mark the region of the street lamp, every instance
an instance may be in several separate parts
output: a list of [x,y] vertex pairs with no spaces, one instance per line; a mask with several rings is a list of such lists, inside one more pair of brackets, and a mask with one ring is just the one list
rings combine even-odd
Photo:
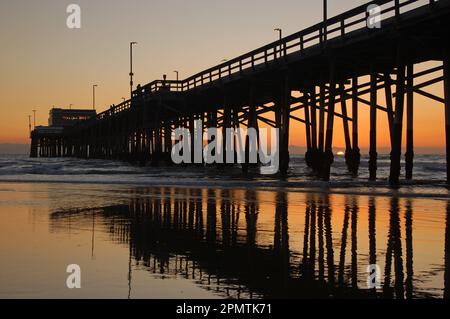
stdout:
[[138,43],[136,42],[130,42],[130,74],[129,72],[130,78],[130,99],[132,98],[133,86],[133,51],[133,45],[135,45]]
[[[274,31],[277,31],[279,34],[279,40],[283,39],[282,38],[282,29],[280,28],[275,28]],[[281,55],[281,44],[279,49],[280,51],[280,57]],[[275,60],[277,57],[275,52],[275,54]]]
[[282,29],[280,28],[275,28],[274,31],[277,31],[279,34],[279,38],[281,41],[282,37]]
[[176,70],[172,72],[176,73],[176,80],[178,83],[179,79],[179,71]]
[[96,84],[94,84],[93,87],[93,110],[95,110],[96,100],[96,94],[95,96],[96,90],[95,91],[96,87],[98,87],[98,85]]
[[36,109],[32,110],[34,118],[33,124],[34,122],[33,127],[36,128],[36,110],[34,110]]
[[69,110],[71,110],[73,104],[70,104],[69,106]]

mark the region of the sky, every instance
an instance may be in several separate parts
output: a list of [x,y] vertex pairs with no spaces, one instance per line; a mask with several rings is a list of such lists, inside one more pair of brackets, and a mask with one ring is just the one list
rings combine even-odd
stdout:
[[[92,108],[92,85],[97,84],[96,104],[99,111],[106,109],[110,104],[116,104],[129,95],[129,41],[138,41],[134,54],[135,84],[145,84],[166,74],[171,78],[175,77],[174,69],[180,71],[180,78],[184,78],[215,65],[224,59],[229,59],[273,41],[278,37],[273,28],[282,28],[285,36],[322,21],[322,1],[316,0],[185,0],[70,0],[1,0],[0,5],[0,39],[1,45],[0,74],[0,143],[28,143],[28,117],[35,108],[37,125],[47,125],[48,112],[51,106],[81,108]],[[443,106],[417,97],[415,127],[416,147],[442,148],[444,144]],[[71,2],[81,6],[81,29],[69,29],[66,25],[66,8]],[[329,0],[329,17],[367,2],[366,0]],[[368,112],[361,111],[361,145],[364,149],[368,144]],[[305,144],[303,126],[293,125],[290,144],[301,146]],[[380,134],[379,147],[386,147],[390,144],[386,134]],[[334,141],[337,147],[343,146],[343,138],[338,129]],[[386,121],[380,113],[379,130],[386,133]],[[442,88],[436,87],[431,90],[442,97]]]

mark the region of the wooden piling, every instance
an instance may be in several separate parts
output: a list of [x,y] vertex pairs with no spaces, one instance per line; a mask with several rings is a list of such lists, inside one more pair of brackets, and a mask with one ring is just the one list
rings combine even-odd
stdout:
[[370,133],[369,168],[369,180],[373,181],[376,180],[377,172],[377,112],[376,114],[377,108],[377,75],[373,70],[370,79]]
[[307,150],[305,155],[305,159],[308,166],[312,167],[312,152],[311,133],[310,112],[310,108],[312,111],[312,107],[310,105],[312,92],[306,91],[303,96],[304,98],[304,112],[305,126],[306,142]]
[[333,61],[330,65],[330,74],[329,97],[329,103],[327,115],[327,126],[325,140],[325,144],[323,162],[321,176],[325,181],[329,181],[330,177],[330,173],[331,165],[334,161],[334,157],[332,148],[333,136],[334,121],[335,103],[336,92],[335,71],[335,67]]
[[414,68],[413,64],[407,66],[407,86],[408,90],[406,96],[407,100],[406,104],[407,110],[407,115],[406,144],[405,163],[406,179],[412,179],[413,175],[413,160],[414,156],[413,139],[413,117],[414,93],[413,89],[414,83]]
[[399,62],[397,68],[396,90],[395,111],[395,116],[393,126],[393,135],[391,156],[391,160],[389,181],[392,186],[396,186],[399,184],[399,180],[401,165],[400,167],[401,153],[402,139],[403,117],[404,102],[405,80],[405,64],[401,61],[401,57],[398,58]]
[[[257,120],[256,107],[254,97],[254,92],[255,88],[252,84],[249,91],[249,107],[247,115],[247,128],[250,129],[257,129]],[[250,139],[248,134],[247,134],[245,142],[245,158],[242,164],[242,169],[244,173],[244,174],[248,173],[250,157]],[[257,151],[256,149],[252,148],[253,152]]]
[[325,152],[324,151],[324,137],[325,117],[325,84],[320,85],[320,101],[319,122],[318,143],[318,148],[321,153]]
[[450,49],[446,49],[444,55],[443,61],[444,81],[444,88],[445,110],[445,126],[446,148],[446,162],[447,180],[447,184],[450,185]]
[[352,79],[352,153],[350,165],[350,170],[355,176],[359,170],[360,160],[360,153],[358,137],[358,78],[355,74]]
[[345,157],[346,163],[348,168],[351,169],[351,160],[352,162],[351,149],[352,151],[351,143],[348,116],[346,98],[345,90],[345,86],[342,82],[339,86],[340,87],[341,109],[342,117],[343,121],[343,125],[345,144]]
[[289,84],[289,74],[284,74],[283,76],[281,98],[281,102],[279,106],[279,130],[279,171],[281,176],[287,175],[289,163],[289,130],[290,114],[291,92]]

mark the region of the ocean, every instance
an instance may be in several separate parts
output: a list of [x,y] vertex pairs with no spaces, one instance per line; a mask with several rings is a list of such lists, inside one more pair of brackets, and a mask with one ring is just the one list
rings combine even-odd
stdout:
[[[331,182],[318,181],[300,156],[292,156],[288,177],[284,179],[262,175],[255,171],[244,177],[239,167],[143,167],[115,161],[60,158],[48,159],[4,155],[0,160],[0,298],[293,298],[444,298],[450,295],[450,195],[445,183],[445,157],[441,155],[416,155],[414,163],[414,181],[404,181],[398,190],[388,186],[389,155],[379,155],[377,182],[368,182],[367,158],[363,156],[359,174],[356,178],[347,172],[343,157],[337,157],[332,167]],[[76,264],[81,268],[81,289],[69,289],[67,266]]]

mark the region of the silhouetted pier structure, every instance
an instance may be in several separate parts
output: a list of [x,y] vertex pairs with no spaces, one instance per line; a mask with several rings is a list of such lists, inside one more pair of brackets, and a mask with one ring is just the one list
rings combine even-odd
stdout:
[[49,112],[48,126],[37,126],[30,134],[31,144],[30,157],[65,157],[74,156],[75,146],[72,142],[71,135],[69,135],[69,131],[73,126],[81,121],[86,121],[96,117],[96,110],[76,109],[70,109],[52,108]]
[[[407,180],[412,178],[414,153],[413,130],[414,96],[421,95],[445,105],[445,122],[447,153],[447,180],[450,184],[450,53],[449,49],[450,23],[450,0],[377,0],[368,3],[238,57],[179,81],[157,80],[136,89],[132,94],[132,98],[97,115],[95,120],[84,122],[67,131],[70,148],[68,156],[130,160],[141,163],[166,161],[170,163],[173,130],[178,127],[190,128],[193,137],[195,120],[202,119],[205,127],[245,127],[259,129],[263,124],[279,128],[280,165],[279,174],[284,175],[288,173],[290,120],[304,123],[307,146],[306,161],[324,180],[329,180],[333,156],[333,138],[337,120],[341,121],[345,137],[346,161],[350,171],[356,174],[360,164],[360,153],[358,137],[358,115],[360,108],[370,108],[370,180],[377,179],[377,122],[380,111],[389,125],[391,149],[390,183],[397,186],[401,174],[402,134],[405,124],[407,137],[405,160]],[[381,8],[381,28],[368,28],[368,4],[378,4]],[[444,83],[444,97],[439,97],[423,89],[437,83]],[[440,64],[417,71],[417,64],[434,61]],[[386,99],[383,104],[378,97],[381,92]],[[303,110],[303,117],[293,114],[298,110]]]

